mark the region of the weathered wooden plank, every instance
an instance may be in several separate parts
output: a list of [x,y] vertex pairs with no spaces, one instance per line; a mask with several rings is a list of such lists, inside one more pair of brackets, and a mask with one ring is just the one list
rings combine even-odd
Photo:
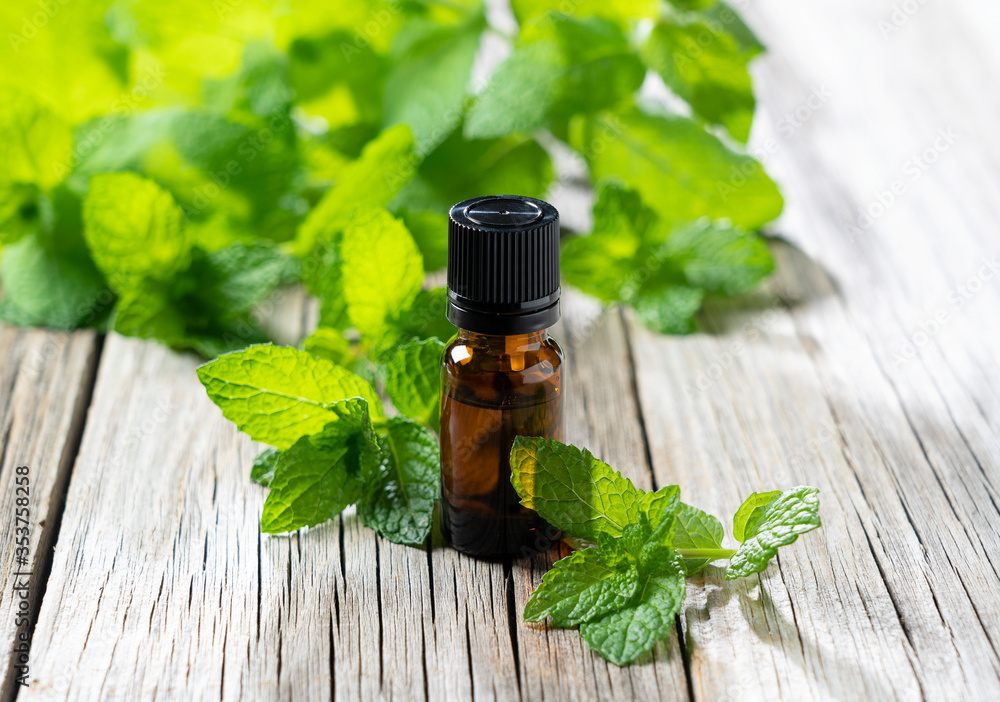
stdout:
[[[61,333],[44,330],[26,330],[0,325],[0,456],[0,537],[0,639],[13,648],[21,636],[29,637],[41,603],[69,474],[83,428],[100,346],[94,332]],[[21,654],[17,650],[10,656],[0,657],[3,699],[12,699],[16,693],[18,673],[11,666],[24,663],[14,659]],[[18,499],[27,496],[29,512],[20,514],[27,520],[18,524]],[[20,494],[15,490],[26,487],[16,468],[28,466],[28,489]],[[26,553],[15,550],[27,532]],[[27,680],[31,680],[35,671],[28,669]],[[16,557],[26,557],[20,565]]]
[[[260,448],[233,429],[206,397],[194,371],[200,360],[156,344],[111,334],[105,343],[86,427],[68,491],[57,546],[31,649],[33,684],[19,694],[28,699],[240,698],[245,695],[276,699],[289,677],[289,664],[282,657],[282,637],[291,606],[288,580],[293,540],[262,538],[258,524],[264,493],[247,480],[247,467]],[[301,329],[301,296],[290,296],[280,318],[298,335]]]

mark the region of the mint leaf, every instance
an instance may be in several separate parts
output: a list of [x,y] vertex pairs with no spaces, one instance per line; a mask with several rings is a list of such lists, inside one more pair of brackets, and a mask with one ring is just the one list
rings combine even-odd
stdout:
[[612,23],[597,17],[581,18],[552,11],[522,31],[522,42],[498,68],[470,110],[463,131],[467,138],[496,138],[519,132],[529,132],[555,119],[564,119],[575,113],[596,111],[614,105],[641,86],[645,71],[620,28]]
[[519,436],[515,438],[510,457],[513,484],[524,506],[534,510],[551,524],[575,537],[596,541],[600,533],[619,537],[627,525],[637,520],[643,493],[622,475],[587,451],[549,439]]
[[[695,507],[685,504],[681,504],[673,524],[671,540],[674,549],[698,550],[702,549],[711,551],[721,549],[724,532],[721,522],[715,517]],[[715,557],[699,558],[687,558],[682,561],[682,567],[686,576],[692,576],[699,572],[713,560],[724,557],[720,555]]]
[[[643,201],[656,210],[663,222],[669,224],[696,220],[704,216],[714,219],[728,218],[735,226],[753,229],[771,221],[781,212],[783,201],[775,185],[766,174],[760,164],[750,157],[730,150],[720,140],[686,118],[675,116],[646,114],[635,107],[618,111],[574,118],[570,132],[570,143],[585,155],[594,179],[615,178],[639,192]],[[603,144],[601,149],[587,148],[594,143]]]
[[356,212],[364,213],[385,207],[413,174],[415,165],[414,141],[410,129],[405,125],[396,125],[385,130],[375,139],[367,144],[358,159],[342,170],[336,183],[312,210],[299,228],[295,243],[296,252],[302,255],[310,254],[317,242],[330,239],[350,223]]
[[544,576],[541,583],[528,600],[524,612],[524,621],[538,621],[548,616],[553,617],[553,624],[558,627],[570,627],[589,621],[625,606],[636,592],[640,576],[634,566],[624,563],[619,567],[612,567],[596,549],[582,549],[556,562]]
[[371,418],[375,421],[384,419],[381,405],[374,390],[366,381],[329,361],[292,348],[269,345],[256,345],[241,351],[224,355],[198,368],[198,374],[210,397],[222,410],[224,415],[255,440],[272,445],[281,450],[289,449],[300,437],[318,433],[328,425],[341,419],[339,401],[355,397],[366,400]]
[[695,331],[694,318],[707,294],[736,295],[750,290],[772,271],[774,264],[766,244],[757,236],[724,224],[705,221],[666,226],[652,209],[644,204],[638,192],[610,180],[602,184],[594,208],[594,230],[590,235],[570,237],[562,246],[562,271],[568,281],[607,302],[622,301],[632,305],[640,322],[659,332],[680,334]]
[[754,492],[746,499],[737,511],[733,519],[733,535],[736,540],[742,543],[749,538],[748,534],[755,534],[758,526],[766,514],[769,506],[783,493],[779,490],[760,493]]
[[0,163],[4,163],[2,179],[11,183],[33,184],[44,188],[51,188],[63,180],[70,168],[72,151],[72,133],[64,121],[31,94],[9,86],[0,86],[0,104],[3,108],[0,112]]
[[114,329],[122,334],[140,338],[161,340],[169,345],[177,346],[186,337],[186,324],[182,312],[173,305],[168,284],[157,281],[141,279],[133,282],[120,295],[115,309]]
[[447,267],[447,241],[448,217],[446,211],[435,211],[415,210],[404,208],[398,213],[417,244],[423,257],[423,266],[426,271],[435,271]]
[[351,355],[350,343],[340,330],[320,326],[303,341],[303,347],[306,352],[334,362],[339,365],[345,365]]
[[637,318],[642,324],[655,331],[666,334],[686,334],[695,331],[694,316],[701,307],[704,297],[703,290],[682,285],[666,285],[658,289],[644,290],[632,300],[635,308]]
[[[480,195],[485,192],[512,193],[543,196],[553,177],[552,162],[547,152],[537,141],[520,136],[511,136],[500,139],[466,139],[457,128],[446,140],[424,158],[414,178],[399,192],[390,205],[391,210],[429,210],[445,213],[457,202]],[[446,248],[447,229],[438,231],[438,236],[444,239],[436,245]]]
[[560,81],[566,68],[564,60],[556,41],[544,41],[518,47],[495,71],[483,92],[476,99],[468,114],[463,131],[465,137],[471,139],[497,138],[520,132],[530,132],[544,125],[556,104]]
[[422,339],[433,337],[446,341],[452,338],[458,330],[446,317],[447,295],[447,288],[442,286],[435,288],[420,291],[410,307],[399,321],[398,335],[398,343],[404,343],[413,339]]
[[820,527],[818,488],[802,486],[786,491],[768,503],[762,516],[753,515],[754,506],[743,512],[745,517],[749,511],[750,519],[742,525],[743,544],[731,559],[726,574],[726,580],[732,580],[765,570],[771,558],[776,554],[779,547],[793,543],[799,535]]
[[403,224],[383,210],[377,210],[364,218],[351,222],[344,232],[340,247],[342,284],[349,317],[354,326],[365,336],[376,338],[384,334],[400,310],[409,309],[419,291],[424,277],[421,257],[415,243]]
[[0,275],[3,281],[5,296],[0,306],[0,317],[9,323],[24,326],[39,326],[57,329],[71,329],[96,321],[113,298],[107,290],[101,276],[89,258],[58,251],[42,243],[42,232],[24,237],[13,244],[4,245],[0,265]]
[[376,530],[392,542],[411,545],[420,545],[425,541],[430,531],[435,500],[440,492],[439,446],[435,436],[423,427],[409,419],[398,417],[387,420],[385,434],[378,437],[380,462],[376,467],[366,466],[365,488],[358,508],[366,525]]
[[666,520],[672,519],[680,507],[680,491],[677,485],[668,485],[654,492],[644,492],[640,502],[640,512],[647,517],[650,525],[654,528],[658,527]]
[[44,225],[45,213],[48,204],[36,186],[22,183],[0,183],[0,245],[13,243],[27,235],[37,231]]
[[479,47],[479,34],[485,23],[483,15],[478,10],[467,21],[451,26],[444,26],[431,22],[410,21],[395,38],[393,56],[394,64],[386,78],[383,123],[387,126],[400,123],[407,123],[412,130],[417,153],[426,153],[446,138],[461,118],[473,62]]
[[290,284],[297,279],[299,271],[299,261],[279,251],[273,244],[260,243],[235,243],[224,248],[204,254],[196,250],[191,268],[184,273],[186,292],[196,298],[203,308],[213,311],[220,319],[235,317],[247,313],[255,306],[262,302],[279,286]]
[[756,56],[765,50],[765,46],[730,5],[720,0],[699,8],[699,13],[710,22],[715,22],[722,26],[727,33],[735,40],[740,50],[752,56]]
[[90,181],[90,189],[84,202],[84,235],[94,261],[107,278],[112,288],[119,293],[136,283],[137,279],[147,277],[160,280],[168,279],[188,265],[189,245],[183,230],[183,214],[169,193],[150,180],[131,172],[97,174]]
[[643,51],[647,65],[659,74],[670,88],[688,103],[696,113],[710,123],[724,125],[735,139],[745,143],[749,135],[754,109],[752,81],[746,67],[755,52],[744,51],[719,22],[707,21],[693,15],[678,15],[674,14],[657,24],[648,38]]
[[686,584],[680,571],[656,576],[645,575],[640,582],[638,594],[634,603],[581,625],[580,632],[590,648],[617,665],[627,665],[652,649],[658,640],[666,637],[672,630],[686,594]]
[[364,484],[362,472],[362,453],[356,442],[364,441],[363,430],[368,423],[367,410],[364,399],[353,398],[336,403],[335,411],[342,419],[327,425],[317,434],[300,438],[289,448],[278,455],[261,519],[261,530],[267,533],[281,533],[325,522],[359,499]]
[[[43,8],[30,0],[10,0],[0,4],[0,26],[4,27],[5,50],[0,53],[0,70],[4,83],[13,84],[44,99],[67,121],[74,122],[103,112],[124,109],[128,82],[132,76],[128,63],[129,57],[124,48],[112,39],[104,22],[108,3],[68,3],[59,6],[58,11],[48,4]],[[142,85],[141,76],[147,71],[138,71],[137,84]],[[7,104],[6,97],[0,104]]]
[[[655,19],[659,11],[659,0],[619,0],[615,2],[608,2],[604,0],[574,0],[571,6],[574,14],[585,17],[595,15],[616,22],[624,28],[643,19]],[[565,0],[512,0],[511,6],[516,18],[522,26],[551,10],[561,10],[567,7]]]
[[273,479],[280,453],[272,447],[265,450],[256,457],[252,464],[250,477],[252,482],[267,488]]
[[440,371],[445,344],[435,338],[423,340],[411,340],[394,351],[385,365],[385,390],[398,411],[436,429],[438,422],[438,411],[440,400]]
[[768,276],[774,269],[773,259],[764,240],[756,234],[722,224],[703,221],[677,227],[670,232],[663,246],[663,255],[677,261],[688,284],[706,291],[731,296],[748,292]]

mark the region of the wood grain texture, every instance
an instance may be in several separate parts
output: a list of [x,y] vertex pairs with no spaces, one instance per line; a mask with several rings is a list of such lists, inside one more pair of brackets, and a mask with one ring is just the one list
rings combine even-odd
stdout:
[[[108,336],[101,358],[88,420],[66,497],[62,525],[32,645],[32,685],[19,693],[20,699],[59,699],[240,698],[246,689],[261,697],[278,698],[282,671],[281,642],[290,599],[288,580],[293,543],[290,539],[269,539],[258,534],[263,491],[247,480],[248,465],[260,448],[236,432],[208,399],[194,371],[200,360],[189,354],[177,354],[159,344],[113,335]],[[279,318],[298,336],[302,321],[302,296],[292,296]]]
[[[43,330],[26,330],[0,325],[0,454],[0,564],[0,640],[13,643],[19,634],[30,634],[31,624],[17,621],[24,612],[31,623],[37,618],[70,471],[75,458],[90,396],[99,348],[95,334],[91,332],[62,333]],[[16,470],[20,465],[29,467],[28,560],[21,566],[15,560],[16,541],[24,536],[23,526],[16,521],[18,478]],[[3,699],[13,699],[17,689],[12,657],[2,656],[0,662]]]

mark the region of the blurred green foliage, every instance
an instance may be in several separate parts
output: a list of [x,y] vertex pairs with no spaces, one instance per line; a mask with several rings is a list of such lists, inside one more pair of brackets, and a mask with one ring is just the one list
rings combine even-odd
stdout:
[[[779,215],[783,203],[775,185],[743,148],[755,105],[747,65],[763,48],[739,17],[722,2],[631,0],[512,0],[518,31],[496,29],[477,0],[422,1],[338,0],[116,0],[8,0],[0,6],[0,233],[1,318],[9,323],[66,328],[98,324],[211,356],[264,338],[255,309],[276,287],[301,279],[321,302],[321,328],[306,347],[369,375],[411,339],[449,336],[442,290],[420,290],[426,273],[445,265],[447,208],[461,199],[494,192],[544,197],[557,179],[547,144],[559,139],[584,158],[595,193],[594,231],[567,237],[563,259],[568,281],[605,301],[632,304],[644,322],[664,332],[687,332],[705,295],[733,295],[750,289],[773,269],[769,251],[753,231]],[[690,108],[677,115],[641,99],[640,86],[659,79]],[[484,79],[475,69],[485,34],[509,45],[509,55]]]

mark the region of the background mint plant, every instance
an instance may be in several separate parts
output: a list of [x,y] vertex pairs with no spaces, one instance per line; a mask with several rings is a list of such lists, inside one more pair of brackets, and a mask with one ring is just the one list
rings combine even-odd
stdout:
[[[584,164],[594,198],[592,231],[566,233],[562,257],[566,281],[605,302],[630,304],[641,322],[666,333],[690,332],[705,298],[743,294],[773,270],[771,254],[755,232],[781,212],[782,198],[760,164],[744,151],[755,105],[747,66],[763,47],[728,4],[710,0],[579,0],[570,8],[560,0],[511,0],[516,30],[491,26],[480,0],[373,0],[203,1],[83,0],[58,5],[39,25],[36,0],[8,0],[0,8],[6,40],[0,48],[0,321],[65,329],[94,326],[221,358],[199,371],[212,399],[251,436],[274,447],[253,465],[253,478],[271,486],[262,526],[278,532],[320,522],[355,501],[365,519],[397,541],[422,539],[431,483],[426,427],[437,428],[437,358],[454,329],[445,319],[445,290],[428,284],[428,275],[446,266],[447,209],[457,201],[488,192],[545,197],[559,181],[552,153],[574,152]],[[301,281],[318,301],[319,323],[298,352],[265,345],[222,355],[267,340],[259,308],[277,288]],[[510,52],[486,77],[476,64],[485,37],[507,43]],[[663,83],[678,101],[652,101],[643,87]],[[281,386],[281,373],[306,374],[307,388]],[[405,509],[389,494],[413,482]],[[403,418],[387,419],[376,386]],[[261,393],[271,404],[255,407],[245,393]],[[335,478],[337,490],[319,489]]]
[[535,510],[553,526],[592,545],[556,562],[526,603],[524,620],[535,622],[550,616],[555,627],[578,627],[587,645],[618,666],[633,662],[672,631],[686,593],[685,578],[696,574],[712,561],[728,560],[727,581],[764,571],[780,547],[793,543],[799,535],[820,527],[818,488],[808,487],[751,494],[734,515],[733,534],[740,545],[737,549],[723,548],[724,530],[718,519],[680,501],[680,489],[674,484],[652,492],[644,491],[588,451],[547,439],[516,437],[511,454],[512,482],[524,506]]
[[[517,31],[492,27],[480,2],[301,1],[224,3],[84,0],[61,7],[38,28],[34,0],[13,0],[0,9],[0,24],[11,31],[0,53],[0,157],[0,276],[4,294],[0,317],[9,323],[64,328],[98,325],[212,356],[265,338],[251,312],[276,287],[302,278],[321,304],[320,331],[308,347],[371,378],[382,373],[394,347],[413,338],[448,337],[441,292],[424,290],[424,274],[445,266],[447,207],[463,198],[495,191],[544,197],[557,181],[550,151],[557,141],[583,158],[595,195],[592,231],[567,235],[563,257],[567,280],[604,301],[630,304],[644,323],[664,332],[689,332],[704,298],[749,291],[774,268],[767,246],[753,232],[779,214],[783,203],[773,182],[744,149],[755,105],[747,66],[763,47],[729,5],[703,0],[578,2],[566,13],[561,2],[512,0]],[[508,42],[511,53],[484,78],[473,68],[485,34]],[[671,111],[639,87],[661,82],[687,106]]]

